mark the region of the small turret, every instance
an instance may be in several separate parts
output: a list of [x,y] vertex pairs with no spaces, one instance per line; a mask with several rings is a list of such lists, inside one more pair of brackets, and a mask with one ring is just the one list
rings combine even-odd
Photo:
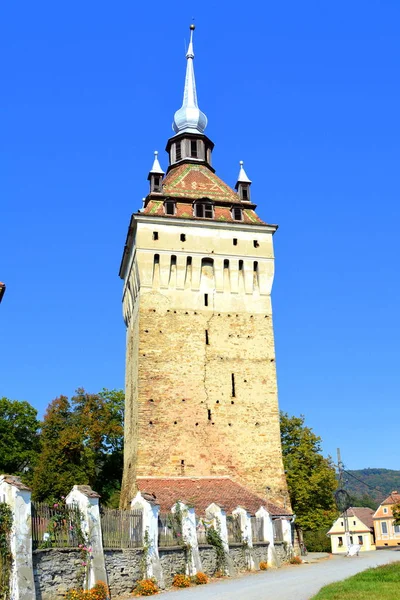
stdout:
[[237,190],[240,200],[247,202],[250,202],[250,186],[252,182],[248,177],[243,167],[243,161],[240,161],[240,169],[237,182],[234,188]]
[[158,158],[158,151],[154,151],[154,160],[153,165],[149,173],[148,178],[150,182],[150,193],[162,193],[162,183],[164,172],[161,167]]

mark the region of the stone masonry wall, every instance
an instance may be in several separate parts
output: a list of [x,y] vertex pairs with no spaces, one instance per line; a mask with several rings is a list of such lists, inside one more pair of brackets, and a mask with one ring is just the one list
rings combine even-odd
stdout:
[[122,594],[130,593],[135,586],[137,581],[142,578],[142,571],[143,551],[140,549],[125,549],[121,550],[115,549],[104,551],[106,569],[111,595],[116,596]]
[[199,551],[202,567],[203,572],[210,576],[214,575],[217,565],[217,557],[216,552],[213,546],[203,545],[205,546],[199,546]]
[[37,550],[33,552],[33,565],[36,596],[36,600],[54,600],[61,599],[68,590],[78,586],[77,579],[81,564],[80,551],[76,549],[66,548],[64,549],[49,549]]
[[164,580],[166,587],[171,587],[174,575],[178,573],[185,573],[186,566],[184,550],[180,547],[171,547],[167,548],[159,548],[159,554],[164,576]]

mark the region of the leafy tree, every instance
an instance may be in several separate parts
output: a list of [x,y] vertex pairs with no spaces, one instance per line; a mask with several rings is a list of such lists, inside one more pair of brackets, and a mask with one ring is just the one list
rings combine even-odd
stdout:
[[0,399],[0,472],[9,474],[20,475],[24,475],[27,480],[36,461],[39,448],[39,437],[38,432],[40,424],[37,418],[37,412],[27,401],[13,401],[4,397]]
[[64,395],[52,401],[47,409],[42,426],[42,450],[33,480],[33,497],[39,500],[49,500],[67,494],[74,484],[88,484],[102,496],[102,500],[105,504],[119,488],[122,475],[122,456],[124,395],[122,391],[105,389],[98,394],[90,394],[79,388],[70,401]]
[[400,525],[400,504],[396,504],[398,505],[393,505],[392,509],[392,513],[394,517],[394,525]]
[[306,424],[303,416],[297,417],[281,412],[281,435],[283,458],[290,498],[293,510],[296,515],[296,528],[315,531],[329,528],[337,515],[334,499],[334,492],[337,487],[337,483],[334,466],[330,458],[324,458],[321,453],[321,439]]

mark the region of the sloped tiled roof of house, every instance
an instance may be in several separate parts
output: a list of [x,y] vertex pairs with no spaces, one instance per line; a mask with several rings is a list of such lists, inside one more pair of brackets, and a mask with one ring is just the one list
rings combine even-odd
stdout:
[[399,504],[400,502],[400,493],[396,490],[394,491],[390,492],[392,493],[380,504],[384,505]]
[[141,493],[153,494],[154,502],[160,505],[161,512],[167,512],[179,500],[193,506],[197,515],[204,516],[206,508],[214,502],[229,514],[239,506],[245,509],[253,515],[262,505],[273,515],[291,515],[288,511],[274,504],[251,492],[228,477],[172,477],[168,478],[156,477],[137,477],[137,485]]
[[216,201],[232,204],[242,202],[237,194],[213,172],[204,165],[182,164],[169,172],[163,182],[163,191],[164,195],[174,197],[180,197],[196,199],[206,197]]
[[369,528],[373,528],[373,518],[374,510],[366,507],[352,507],[348,509],[347,514],[348,517],[354,516],[358,518],[364,524]]

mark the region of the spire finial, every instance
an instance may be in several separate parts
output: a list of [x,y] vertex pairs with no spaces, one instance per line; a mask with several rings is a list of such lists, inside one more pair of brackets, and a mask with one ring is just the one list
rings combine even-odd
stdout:
[[242,160],[240,162],[239,160],[240,168],[237,183],[251,183],[251,181],[248,177],[243,167],[244,163]]
[[188,132],[199,133],[203,133],[207,124],[207,116],[199,109],[198,105],[193,63],[194,58],[193,41],[193,33],[195,29],[195,24],[190,24],[190,39],[186,56],[187,64],[183,100],[182,107],[175,113],[172,127],[175,133]]
[[164,174],[164,172],[161,167],[158,158],[158,151],[154,151],[154,160],[152,168],[150,172],[152,174]]

